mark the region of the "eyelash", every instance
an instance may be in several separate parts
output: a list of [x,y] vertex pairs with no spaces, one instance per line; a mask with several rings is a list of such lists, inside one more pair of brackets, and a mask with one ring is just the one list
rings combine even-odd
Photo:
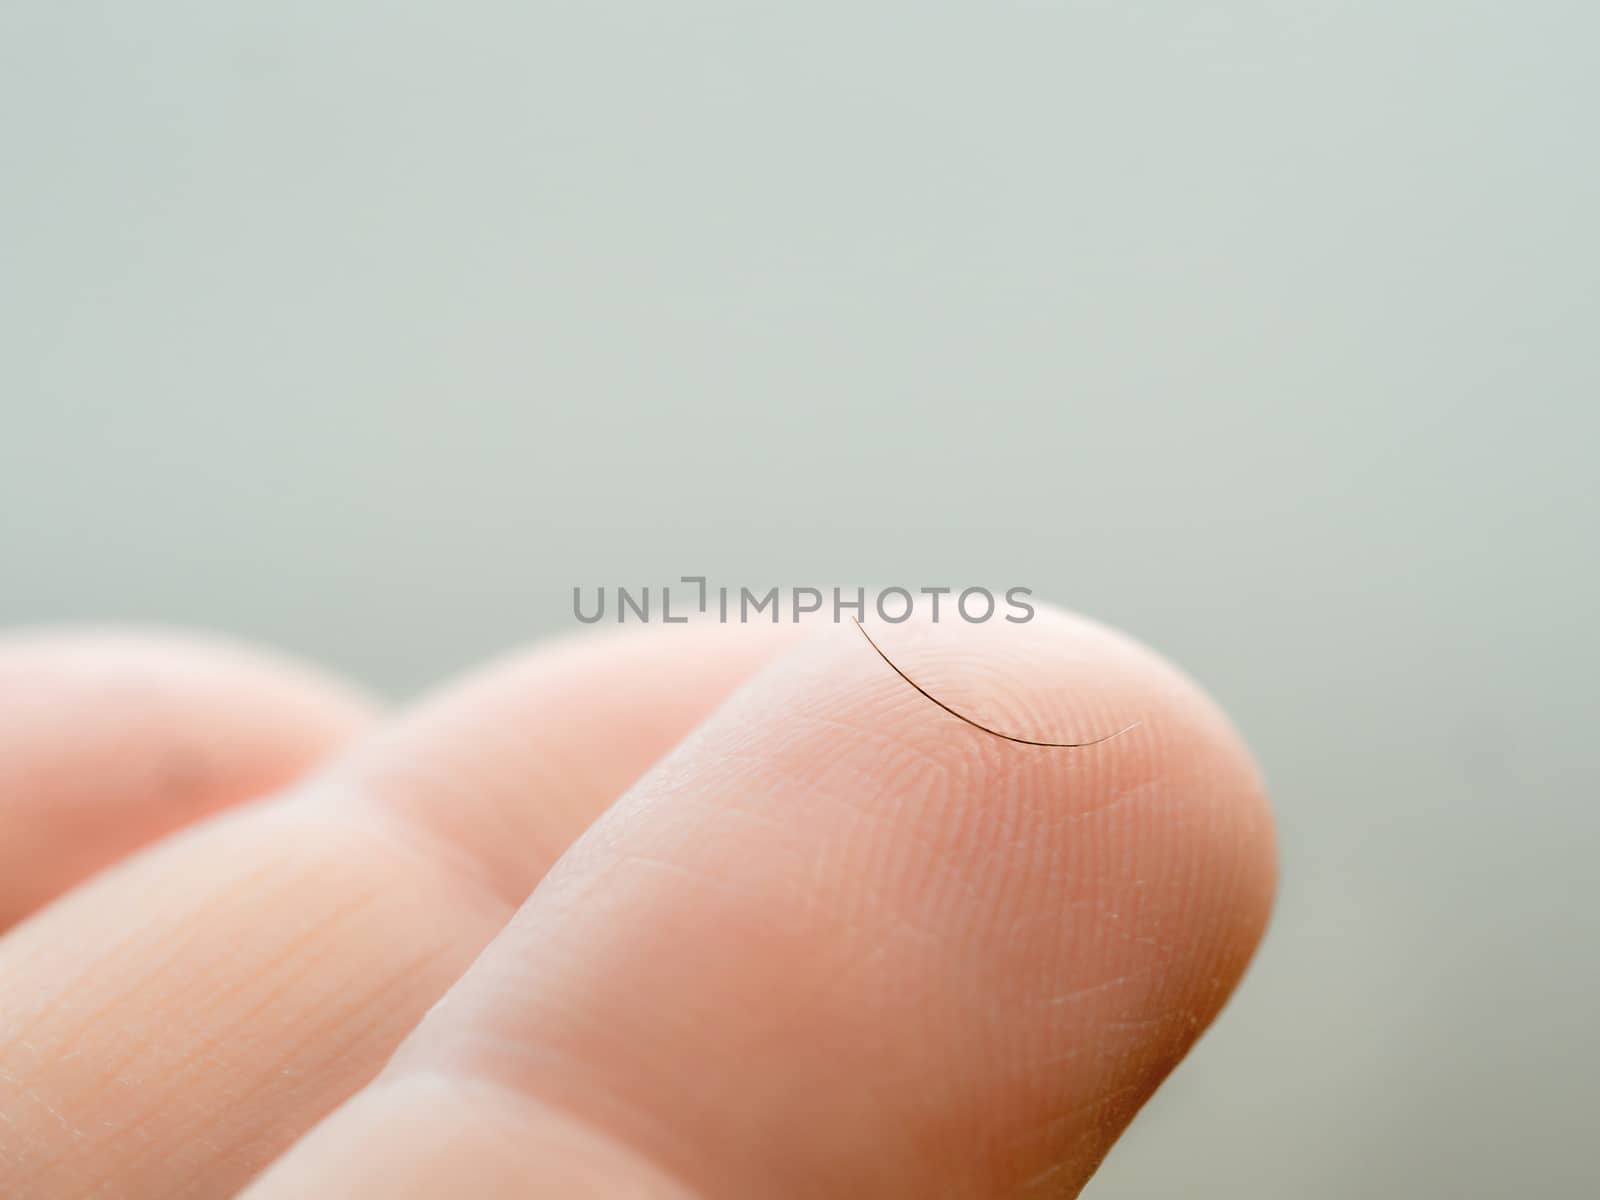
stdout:
[[880,658],[903,680],[916,691],[939,708],[970,726],[997,738],[1021,745],[1049,748],[1085,748],[1105,742],[1129,731],[1139,725],[1140,721],[1135,721],[1121,729],[1094,739],[1080,742],[1057,742],[1033,740],[1008,734],[984,724],[958,711],[935,696],[915,681],[890,658],[865,629],[860,621],[852,618],[857,628]]

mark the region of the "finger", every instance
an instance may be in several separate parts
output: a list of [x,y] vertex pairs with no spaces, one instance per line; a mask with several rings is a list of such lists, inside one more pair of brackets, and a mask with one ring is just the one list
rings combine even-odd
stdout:
[[800,635],[795,627],[704,625],[576,637],[539,646],[529,654],[484,670],[440,694],[330,767],[319,781],[321,793],[420,842],[427,852],[453,860],[509,909],[520,904],[547,868],[600,813],[745,678]]
[[297,664],[218,640],[165,634],[103,631],[43,631],[0,636],[0,932],[68,887],[136,848],[200,817],[285,784],[370,724],[371,704],[353,691]]
[[1269,816],[1248,755],[1219,713],[1177,672],[1120,637],[1080,621],[1046,614],[1024,630],[952,626],[882,634],[885,651],[933,695],[1001,730],[1046,741],[1079,741],[1139,721],[1128,733],[1082,751],[1021,746],[966,725],[913,691],[848,627],[774,666],[724,707],[579,841],[378,1079],[268,1172],[249,1198],[491,1195],[763,1197],[978,1197],[1075,1194],[1127,1121],[1215,1014],[1251,955],[1269,909],[1275,871]]
[[762,659],[772,639],[754,631],[675,627],[558,646],[458,686],[318,777],[267,803],[248,806],[169,839],[68,896],[0,942],[0,1168],[0,1195],[25,1198],[101,1194],[169,1198],[226,1195],[374,1072],[527,894],[571,831],[601,809]]

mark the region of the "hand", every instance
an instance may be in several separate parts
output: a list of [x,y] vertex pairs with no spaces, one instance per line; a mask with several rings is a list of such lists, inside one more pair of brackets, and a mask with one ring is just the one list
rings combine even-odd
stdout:
[[1084,750],[1020,746],[961,723],[906,685],[851,628],[671,626],[572,639],[495,666],[386,723],[346,690],[264,658],[188,640],[60,636],[0,641],[0,927],[76,884],[0,937],[0,1194],[20,1200],[89,1197],[188,1198],[246,1194],[253,1200],[316,1197],[618,1197],[771,1198],[1071,1196],[1220,1007],[1246,965],[1267,918],[1276,874],[1269,814],[1249,756],[1220,714],[1185,678],[1143,649],[1101,627],[1043,609],[1030,625],[874,626],[884,652],[930,693],[997,728],[1041,740],[1084,740],[1139,721],[1129,732]]

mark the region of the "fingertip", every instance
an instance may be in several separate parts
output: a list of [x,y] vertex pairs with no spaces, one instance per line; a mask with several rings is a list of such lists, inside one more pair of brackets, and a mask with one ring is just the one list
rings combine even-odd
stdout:
[[[1259,777],[1241,740],[1214,704],[1181,671],[1122,633],[1043,608],[1027,627],[912,624],[872,630],[900,675],[847,626],[825,629],[757,675],[581,839],[398,1062],[487,1075],[590,1119],[710,1194],[748,1194],[778,1163],[798,1194],[860,1195],[1006,1193],[1046,1174],[1061,1189],[1087,1178],[1128,1120],[1216,1014],[1246,965],[1267,918],[1275,876],[1271,823]],[[1018,744],[951,714],[929,695],[993,728],[1039,740],[1077,742],[1128,727],[1103,743],[1072,749]]]
[[[333,1179],[342,1191],[375,1190],[403,1163],[406,1178],[452,1178],[483,1155],[477,1130],[430,1127],[429,1137],[402,1137],[393,1163],[354,1167],[428,1117],[425,1082],[508,1099],[512,1136],[497,1140],[496,1169],[524,1190],[579,1195],[622,1180],[707,1196],[1074,1195],[1143,1102],[1216,1013],[1251,954],[1270,905],[1275,869],[1266,800],[1247,751],[1218,709],[1179,671],[1129,638],[1070,615],[1043,609],[1025,630],[907,625],[881,630],[882,658],[850,626],[827,628],[758,672],[588,830],[372,1085],[273,1170],[259,1195],[306,1195]],[[1127,729],[1077,750],[1017,743],[993,729],[1046,741],[1081,741]]]

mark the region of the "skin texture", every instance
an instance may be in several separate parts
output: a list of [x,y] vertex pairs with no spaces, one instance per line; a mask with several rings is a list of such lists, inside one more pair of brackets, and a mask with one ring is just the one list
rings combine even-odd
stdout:
[[328,1121],[249,1193],[252,1200],[307,1196],[443,1196],[448,1180],[475,1196],[974,1197],[1074,1195],[1140,1105],[1213,1017],[1242,971],[1266,921],[1275,879],[1270,821],[1250,759],[1219,713],[1181,675],[1131,643],[1100,628],[1052,614],[1025,631],[961,628],[885,632],[883,645],[933,690],[1000,724],[1066,740],[1140,721],[1131,732],[1084,753],[1017,746],[952,720],[906,686],[849,629],[832,631],[765,671],[587,832],[403,1048],[385,1075]]
[[850,629],[665,628],[557,645],[450,688],[288,792],[178,834],[107,873],[0,939],[0,1193],[15,1197],[228,1196],[315,1126],[248,1191],[253,1200],[313,1196],[1003,1197],[1072,1195],[1227,997],[1263,930],[1276,877],[1270,817],[1250,759],[1223,717],[1184,676],[1125,637],[1047,609],[1029,626],[874,627],[880,646],[922,686],[991,726],[1046,741],[1085,740],[1138,721],[1131,731],[1084,751],[1017,746],[958,722],[911,689]]

